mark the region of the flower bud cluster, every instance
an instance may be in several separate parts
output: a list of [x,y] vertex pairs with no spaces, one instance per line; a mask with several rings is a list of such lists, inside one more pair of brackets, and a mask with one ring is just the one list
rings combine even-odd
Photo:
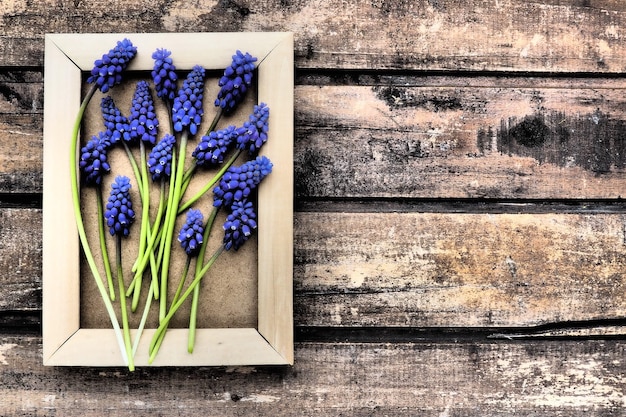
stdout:
[[107,159],[107,150],[110,145],[108,138],[104,132],[100,132],[98,136],[94,136],[87,142],[85,146],[81,148],[80,154],[79,167],[83,174],[83,178],[86,185],[101,185],[103,174],[110,172],[110,166]]
[[131,140],[130,125],[127,117],[123,116],[120,110],[119,110],[110,96],[107,96],[101,99],[101,109],[105,127],[105,132],[112,144],[116,144],[121,140],[128,142]]
[[178,78],[175,71],[176,69],[170,56],[171,52],[165,49],[158,49],[151,55],[155,62],[151,75],[154,82],[157,95],[157,97],[169,100],[173,100],[176,95],[176,83]]
[[237,128],[234,126],[228,126],[227,128],[216,131],[212,131],[207,135],[202,137],[192,155],[195,158],[197,166],[208,167],[222,163],[227,152],[231,144],[236,140],[239,135],[243,133],[243,128]]
[[243,99],[250,88],[252,84],[253,72],[257,58],[252,56],[248,53],[243,54],[241,51],[237,50],[235,55],[232,56],[232,62],[230,66],[225,69],[224,74],[220,79],[218,84],[221,88],[215,101],[215,106],[221,107],[226,115],[233,112],[237,106]]
[[172,112],[172,119],[175,132],[182,132],[185,128],[193,135],[197,134],[197,129],[201,122],[203,113],[203,92],[205,71],[203,67],[195,65],[184,81],[183,85],[174,101]]
[[142,80],[138,82],[136,88],[132,101],[129,119],[130,135],[131,142],[139,139],[146,143],[155,144],[159,122],[155,112],[153,100],[147,82]]
[[153,181],[156,181],[164,177],[171,177],[171,166],[173,149],[176,142],[174,135],[166,134],[152,149],[147,160],[147,165]]
[[128,236],[131,224],[134,222],[135,214],[132,208],[132,203],[130,197],[130,190],[131,186],[129,178],[125,176],[117,176],[111,186],[111,191],[105,209],[104,216],[111,235]]
[[103,55],[101,59],[95,61],[90,75],[87,80],[88,83],[95,83],[102,93],[106,93],[113,86],[120,83],[122,79],[122,72],[127,67],[129,62],[136,56],[137,49],[128,38],[118,42],[116,46],[107,53]]
[[264,102],[259,105],[255,105],[252,113],[249,117],[248,121],[244,122],[242,130],[243,130],[243,134],[239,135],[237,139],[237,149],[248,149],[249,153],[252,154],[256,153],[267,140],[268,136],[269,107]]
[[233,202],[247,199],[250,194],[258,185],[272,170],[272,163],[266,156],[259,156],[254,160],[249,161],[239,166],[231,166],[223,176],[218,185],[214,189],[214,207],[226,206],[230,206]]
[[203,222],[203,216],[200,210],[190,209],[187,213],[186,221],[179,233],[178,240],[188,256],[197,256],[200,250],[203,240],[204,227]]
[[232,247],[237,251],[251,235],[252,231],[257,228],[256,215],[252,202],[248,201],[236,201],[232,204],[230,214],[228,215],[223,227],[225,232],[223,242],[224,248],[229,251]]

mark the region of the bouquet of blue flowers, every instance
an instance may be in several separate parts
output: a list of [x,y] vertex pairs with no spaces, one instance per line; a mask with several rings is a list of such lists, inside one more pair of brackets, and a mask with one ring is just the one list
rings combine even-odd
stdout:
[[[134,356],[153,303],[158,306],[158,326],[149,344],[149,362],[155,359],[172,319],[190,296],[188,352],[193,351],[201,281],[223,251],[237,251],[250,237],[256,229],[255,193],[263,179],[272,172],[272,163],[267,157],[258,155],[259,150],[268,139],[269,107],[264,103],[257,104],[242,126],[231,125],[217,130],[220,119],[235,114],[254,83],[256,57],[237,50],[219,80],[213,119],[204,135],[199,133],[205,113],[203,106],[207,76],[205,69],[198,64],[185,74],[177,69],[171,52],[165,48],[150,52],[155,65],[148,80],[137,80],[130,109],[120,109],[110,91],[125,81],[124,71],[139,52],[129,39],[124,39],[96,61],[86,83],[91,84],[77,115],[72,138],[70,175],[74,210],[81,246],[113,326],[124,358],[130,370],[134,369]],[[85,226],[80,200],[82,187],[95,190],[98,218],[99,248],[103,265],[98,265]],[[85,110],[98,90],[103,94],[100,103],[102,126],[98,134],[83,142],[79,134]],[[113,171],[109,158],[115,148],[121,149],[127,156],[132,175],[116,174],[105,203],[102,179]],[[219,210],[226,210],[221,243],[211,253],[207,245]],[[177,283],[171,283],[172,253],[177,250],[182,251],[186,260]],[[134,339],[130,333],[129,314],[136,312],[141,301],[145,304]],[[198,170],[208,169],[214,172],[210,179],[199,186],[189,187]],[[137,258],[133,262],[123,262],[122,245],[136,245]],[[158,120],[154,98],[162,100],[167,112],[167,120]],[[213,189],[213,203],[203,206],[201,198]],[[109,256],[106,244],[112,238],[115,245],[115,256]],[[175,230],[178,216],[185,216],[186,220],[180,230]],[[189,149],[190,138],[201,136],[194,150]],[[121,314],[121,326],[113,303],[119,303],[117,309]],[[132,201],[131,189],[135,190],[138,201]],[[246,162],[235,165],[242,157]]]

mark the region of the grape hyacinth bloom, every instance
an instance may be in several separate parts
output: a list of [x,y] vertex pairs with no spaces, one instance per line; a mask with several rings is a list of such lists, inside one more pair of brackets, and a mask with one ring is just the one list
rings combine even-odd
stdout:
[[212,131],[207,135],[202,137],[192,155],[195,158],[197,166],[206,167],[223,163],[225,154],[226,154],[230,146],[236,139],[240,135],[244,133],[243,128],[237,128],[234,126],[228,126],[227,128],[216,131]]
[[106,93],[113,86],[120,83],[122,79],[122,73],[129,63],[136,55],[137,49],[128,38],[118,42],[116,46],[107,53],[103,55],[101,59],[95,61],[91,74],[86,81],[89,83],[95,83],[102,93]]
[[111,144],[116,144],[121,139],[127,142],[131,140],[130,127],[128,120],[115,105],[114,100],[109,96],[102,98],[101,109],[107,136],[109,137]]
[[248,53],[243,54],[241,51],[237,50],[235,55],[232,56],[232,62],[230,66],[225,69],[224,74],[217,83],[221,88],[215,101],[215,106],[220,106],[226,115],[232,113],[245,96],[248,90],[252,85],[253,72],[257,58],[252,56]]
[[128,119],[130,130],[130,140],[133,141],[138,138],[146,143],[155,144],[159,122],[155,112],[154,104],[152,98],[147,82],[142,80],[137,83],[135,92],[132,100],[131,111],[130,115]]
[[195,65],[184,81],[182,87],[175,98],[172,110],[172,119],[175,131],[180,132],[187,128],[192,135],[196,134],[202,118],[203,112],[203,92],[205,71],[203,67]]
[[164,177],[171,177],[171,171],[172,153],[176,140],[174,136],[170,134],[166,134],[153,148],[148,157],[147,165],[152,176],[152,180],[156,181]]
[[130,190],[131,186],[129,178],[125,176],[117,176],[111,187],[110,195],[107,202],[104,216],[111,235],[128,236],[131,224],[134,222],[135,214],[132,208],[132,203],[130,197]]
[[231,166],[222,177],[219,184],[214,189],[214,207],[228,206],[237,201],[241,201],[247,198],[250,194],[258,185],[272,170],[272,163],[266,156],[259,156],[254,160],[249,161],[240,166]]
[[164,49],[158,49],[151,55],[155,62],[151,75],[153,79],[158,97],[167,100],[173,100],[176,95],[176,83],[178,78],[175,71],[176,69],[170,56],[171,55],[171,51]]
[[186,221],[179,233],[178,240],[188,256],[197,256],[200,250],[203,240],[204,227],[203,224],[203,216],[200,210],[194,209],[190,209],[187,213]]
[[83,175],[84,181],[86,185],[101,185],[103,174],[110,172],[110,166],[107,159],[107,150],[110,145],[107,135],[103,132],[100,132],[98,136],[94,136],[87,142],[85,146],[81,148],[80,155],[79,167]]
[[244,200],[234,202],[231,207],[231,213],[228,215],[223,227],[225,232],[223,241],[224,249],[229,250],[233,248],[237,251],[251,235],[252,231],[257,228],[256,215],[252,202]]
[[253,154],[258,151],[263,144],[268,140],[268,134],[269,108],[264,102],[259,105],[255,105],[252,113],[249,117],[248,121],[244,122],[243,129],[244,133],[237,138],[237,148],[242,150],[247,148],[250,154]]

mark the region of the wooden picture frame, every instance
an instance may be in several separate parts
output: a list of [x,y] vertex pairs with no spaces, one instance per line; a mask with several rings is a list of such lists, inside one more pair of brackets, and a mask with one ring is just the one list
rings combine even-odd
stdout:
[[[293,362],[293,34],[277,33],[184,33],[134,34],[46,34],[45,40],[43,250],[43,364],[54,366],[125,366],[113,328],[80,328],[80,292],[79,241],[73,212],[70,185],[70,146],[72,127],[81,102],[81,90],[85,73],[90,71],[95,61],[122,39],[128,37],[140,51],[126,71],[144,71],[152,69],[151,53],[159,47],[171,50],[178,70],[187,70],[198,64],[211,71],[227,67],[235,50],[248,51],[258,58],[258,102],[266,102],[271,108],[269,139],[261,151],[273,161],[273,171],[260,188],[258,198],[258,324],[252,328],[198,328],[195,353],[189,355],[186,348],[187,330],[180,328],[168,329],[167,336],[152,366],[285,365]],[[148,344],[155,329],[145,329],[134,360],[136,366],[148,366]]]

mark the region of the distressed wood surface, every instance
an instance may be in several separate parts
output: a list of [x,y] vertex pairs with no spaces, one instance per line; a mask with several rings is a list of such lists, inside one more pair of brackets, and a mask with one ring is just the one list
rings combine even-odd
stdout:
[[297,194],[303,197],[326,197],[515,198],[549,199],[570,198],[615,198],[625,194],[623,151],[624,111],[623,82],[613,80],[550,80],[529,78],[451,77],[408,78],[389,86],[377,81],[373,86],[357,85],[301,86],[297,92],[298,143],[296,152]]
[[[299,326],[376,327],[520,327],[562,322],[592,320],[626,316],[624,280],[626,214],[577,214],[547,213],[543,214],[381,213],[298,212],[295,219],[295,323]],[[41,210],[0,209],[0,228],[3,244],[0,248],[0,260],[5,271],[0,288],[0,311],[36,311],[41,308]]]
[[555,341],[532,344],[475,342],[471,343],[297,343],[294,368],[258,368],[200,369],[180,368],[146,369],[131,375],[120,369],[45,368],[41,366],[39,337],[0,337],[0,376],[3,414],[15,416],[45,415],[88,416],[114,415],[123,416],[174,414],[181,416],[204,415],[226,416],[259,415],[337,416],[406,415],[434,416],[451,415],[475,416],[532,416],[537,415],[590,416],[620,415],[626,383],[623,376],[625,347],[622,341]]
[[[374,79],[367,77],[351,81],[302,78],[295,90],[296,114],[296,192],[299,198],[347,197],[480,198],[561,199],[568,198],[618,198],[625,194],[626,148],[623,133],[626,128],[624,84],[621,80],[596,78],[562,79],[527,77],[464,77],[434,76]],[[4,73],[0,80],[0,113],[5,113],[0,125],[0,192],[41,192],[42,162],[41,138],[42,126],[42,84],[37,72]]]
[[25,0],[3,0],[0,18],[0,54],[3,66],[41,66],[43,61],[43,35],[47,32],[106,32],[291,31],[295,33],[297,64],[299,68],[329,68],[503,70],[553,72],[622,72],[625,66],[624,26],[626,7],[618,0],[567,1],[477,0],[466,2],[359,0],[348,1],[276,1],[160,0],[148,2],[138,0],[110,3],[79,0],[48,0],[33,2]]
[[[111,3],[82,0],[0,0],[0,267],[0,415],[133,415],[274,415],[575,416],[623,415],[624,405],[624,280],[626,213],[621,204],[626,188],[626,106],[622,73],[626,67],[626,4],[618,0],[578,0],[368,1],[131,0]],[[141,369],[132,374],[117,368],[55,368],[42,366],[40,330],[41,296],[41,229],[43,90],[43,35],[50,32],[274,31],[294,31],[296,75],[294,296],[297,337],[295,367],[191,368]]]
[[405,326],[414,327],[525,326],[564,321],[588,320],[625,316],[624,262],[626,251],[624,228],[625,217],[621,214],[594,215],[560,214],[361,213],[299,213],[296,218],[296,322],[303,325],[322,326]]

